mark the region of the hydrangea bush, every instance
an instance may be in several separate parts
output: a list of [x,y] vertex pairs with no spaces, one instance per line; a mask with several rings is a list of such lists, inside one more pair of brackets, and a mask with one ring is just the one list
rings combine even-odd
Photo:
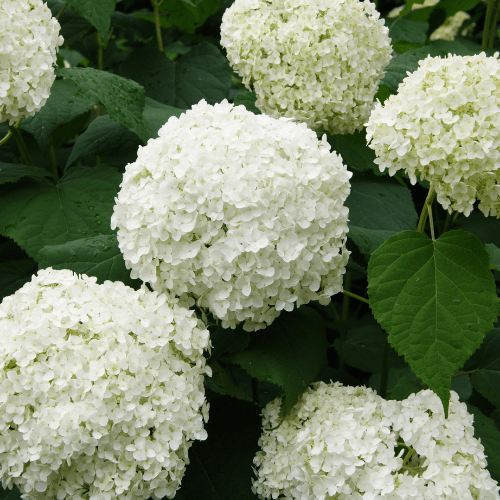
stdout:
[[373,97],[391,57],[392,50],[388,30],[372,2],[355,0],[316,0],[305,3],[298,0],[237,0],[224,13],[221,28],[221,44],[226,50],[229,61],[248,89],[253,87],[257,96],[256,106],[264,113],[274,117],[286,116],[305,123],[312,129],[323,128],[332,133],[351,133],[362,128],[373,106]]
[[54,270],[44,269],[14,294],[4,299],[0,307],[0,330],[3,334],[0,346],[0,476],[4,487],[18,486],[26,499],[141,498],[172,498],[179,487],[188,459],[188,450],[194,439],[207,439],[204,423],[209,414],[204,394],[203,375],[211,373],[203,354],[209,346],[209,333],[192,312],[145,288],[136,291],[119,282],[96,283],[96,277],[79,276],[68,270]]
[[[366,1],[224,0],[47,0],[43,2],[0,0],[0,192],[0,500],[22,499],[131,500],[135,498],[198,500],[277,498],[317,500],[499,500],[500,462],[499,196],[497,131],[500,127],[497,84],[499,46],[497,0],[458,2],[410,0],[396,19],[388,16],[403,0]],[[446,40],[435,39],[462,8],[468,27]]]
[[437,193],[437,200],[445,208],[469,215],[473,209],[475,201],[479,201],[478,208],[486,215],[500,217],[500,168],[497,161],[500,156],[500,142],[498,126],[498,107],[500,103],[500,63],[497,52],[492,58],[482,54],[471,56],[428,57],[419,62],[419,69],[403,80],[396,95],[390,97],[382,106],[379,102],[373,111],[367,124],[367,140],[377,156],[376,162],[381,171],[388,170],[390,176],[403,169],[414,185],[418,174],[422,180],[428,180]]
[[55,79],[54,66],[58,49],[63,44],[63,37],[59,35],[60,26],[48,7],[42,0],[2,0],[0,15],[0,122],[7,121],[12,124],[21,118],[32,116],[41,109],[49,97],[51,88]]
[[349,253],[345,248],[348,214],[344,202],[349,193],[349,173],[339,156],[331,151],[325,136],[321,142],[305,125],[264,115],[256,116],[243,106],[235,107],[226,101],[212,106],[203,101],[178,118],[173,117],[159,130],[158,137],[139,150],[137,161],[127,165],[111,223],[113,228],[118,227],[118,240],[127,266],[132,269],[132,277],[151,283],[154,289],[175,295],[187,304],[205,308],[222,321],[222,326],[233,328],[243,320],[245,330],[254,331],[272,323],[282,310],[289,311],[315,299],[326,305],[332,295],[340,291]]

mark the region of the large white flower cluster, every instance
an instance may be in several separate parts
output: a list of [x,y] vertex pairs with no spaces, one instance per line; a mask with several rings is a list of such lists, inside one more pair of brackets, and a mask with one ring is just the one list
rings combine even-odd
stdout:
[[500,63],[497,52],[493,58],[483,54],[468,56],[429,57],[419,62],[419,68],[403,80],[398,89],[398,93],[389,97],[384,104],[377,103],[367,124],[367,139],[371,148],[375,150],[377,157],[375,161],[382,172],[387,169],[391,176],[399,170],[404,170],[414,185],[417,175],[428,180],[437,193],[437,200],[445,209],[457,211],[469,215],[476,200],[480,201],[477,207],[486,215],[500,216]]
[[234,106],[226,101],[212,106],[203,101],[177,118],[173,117],[160,129],[158,138],[139,149],[137,161],[127,166],[111,220],[112,228],[118,227],[118,241],[127,266],[131,268],[133,277],[151,283],[154,289],[175,295],[190,307],[195,302],[221,320],[223,327],[233,327],[244,321],[244,328],[252,332],[271,323],[283,309],[289,311],[312,300],[328,303],[332,295],[342,290],[342,279],[349,253],[345,248],[348,214],[344,202],[350,191],[350,175],[339,155],[331,152],[325,136],[320,142],[315,133],[302,124],[251,113],[242,106]]
[[4,487],[18,486],[25,499],[122,500],[173,497],[183,476],[192,439],[206,439],[204,424],[208,411],[204,395],[203,376],[210,373],[202,351],[209,346],[209,333],[190,311],[167,300],[166,296],[143,289],[135,291],[120,282],[97,284],[95,278],[80,277],[67,270],[56,271],[49,268],[42,271],[13,295],[5,298],[0,306],[0,477]]
[[263,433],[259,441],[261,448],[254,460],[256,477],[253,483],[253,490],[261,499],[312,500],[338,499],[425,500],[499,500],[498,486],[487,471],[483,445],[473,437],[472,417],[453,391],[451,396],[449,418],[445,419],[441,401],[431,390],[422,391],[402,402],[383,400],[371,389],[319,382],[306,391],[280,426],[280,399],[270,402],[263,411]]
[[2,0],[0,11],[0,123],[8,120],[11,125],[20,118],[34,115],[46,102],[50,94],[50,90],[55,79],[53,66],[56,61],[56,54],[59,47],[63,42],[63,38],[59,34],[60,26],[57,20],[53,18],[50,10],[47,5],[40,0]]
[[274,117],[289,117],[305,123],[312,129],[323,128],[329,132],[343,134],[361,130],[373,106],[373,99],[386,67],[390,62],[392,50],[388,30],[372,2],[355,0],[313,0],[305,2],[298,0],[237,0],[224,12],[221,28],[221,45],[225,47],[230,64],[239,74],[248,90],[253,85],[257,98],[256,105],[262,112]]

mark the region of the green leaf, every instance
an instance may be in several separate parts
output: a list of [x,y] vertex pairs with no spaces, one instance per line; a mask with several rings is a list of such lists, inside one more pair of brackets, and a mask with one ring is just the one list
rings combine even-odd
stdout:
[[[388,86],[385,84],[381,84],[377,92],[374,97],[374,101],[379,101],[383,104],[385,101],[392,93]],[[372,149],[373,153],[375,152]],[[366,135],[366,131],[365,129],[365,133]]]
[[[470,39],[463,37],[456,36],[453,41],[443,40],[436,40],[430,43],[432,46],[445,53],[449,53],[457,55],[466,56],[473,55],[477,54],[481,52],[481,45]],[[487,53],[487,55],[492,55],[492,53]]]
[[[102,157],[103,161],[114,164],[116,160],[125,159],[124,164],[135,161],[138,148],[142,143],[135,133],[129,131],[113,120],[107,115],[102,115],[93,120],[83,134],[79,136],[66,163],[66,169],[79,161],[84,162],[98,155]],[[151,137],[157,137],[159,128],[172,116],[179,116],[184,111],[158,102],[146,97],[143,117],[148,126]]]
[[[408,379],[417,381],[416,375],[414,374],[409,366],[402,368],[389,368],[387,388],[388,394],[391,395],[399,380],[404,377],[408,378]],[[381,381],[381,371],[370,376],[368,382],[368,386],[376,391],[380,391]],[[424,387],[420,380],[419,382],[420,386],[421,391]]]
[[397,380],[396,384],[392,390],[390,395],[393,400],[401,401],[409,397],[411,394],[421,392],[422,388],[421,384],[416,380],[410,378],[405,375]]
[[248,349],[228,356],[229,361],[239,365],[251,375],[259,380],[273,383],[281,387],[285,392],[285,399],[279,414],[284,418],[296,402],[300,395],[304,392],[319,373],[327,365],[327,351],[328,345],[325,333],[325,325],[320,314],[309,307],[303,306],[289,313],[283,313],[269,326],[264,330],[253,334]]
[[498,314],[498,298],[495,292],[495,281],[488,265],[488,256],[481,241],[471,234],[461,231],[446,232],[434,242],[423,233],[404,231],[391,237],[373,253],[368,265],[368,291],[370,306],[375,317],[389,336],[389,342],[405,359],[416,375],[441,398],[447,416],[451,375],[460,368],[481,343],[486,333],[490,331]]
[[418,67],[418,61],[425,58],[429,55],[433,57],[438,56],[444,56],[446,53],[431,45],[427,45],[420,48],[409,50],[393,58],[390,62],[386,69],[386,73],[381,83],[387,86],[392,93],[396,93],[399,85],[407,76],[407,72],[413,73]]
[[0,263],[0,300],[7,296],[12,294],[25,284],[26,282],[30,281],[33,274],[37,272],[38,268],[37,263],[31,259],[22,259],[18,260],[8,260]]
[[57,69],[56,74],[76,83],[81,93],[89,98],[98,100],[106,109],[111,118],[127,129],[135,133],[145,142],[150,138],[150,133],[142,115],[145,103],[145,93],[144,88],[134,81],[103,71],[90,68],[69,68],[67,69]]
[[112,233],[109,223],[122,175],[113,168],[105,164],[95,168],[76,167],[67,172],[58,183],[35,181],[24,181],[13,186],[5,185],[0,187],[0,234],[10,237],[32,257],[36,260],[39,252],[45,245],[56,245],[83,238]]
[[378,167],[374,162],[376,156],[374,151],[367,146],[366,135],[366,130],[364,130],[350,134],[343,134],[333,135],[327,134],[327,138],[329,143],[336,152],[341,155],[344,163],[351,169],[361,172],[368,171],[372,171],[380,174]]
[[[343,361],[349,365],[363,371],[373,373],[382,371],[384,347],[386,336],[377,324],[354,328],[347,333],[345,341],[337,338],[334,342],[334,347]],[[397,368],[403,368],[405,365],[404,360],[391,348],[390,366]]]
[[412,43],[420,46],[424,45],[427,39],[427,33],[429,26],[427,22],[408,19],[404,18],[392,24],[389,31],[389,36],[391,39],[393,47],[395,43],[404,41]]
[[464,217],[461,213],[453,227],[455,229],[460,229],[475,234],[485,244],[493,244],[500,249],[500,225],[495,217],[486,217],[478,210],[474,210],[468,217]]
[[[71,9],[71,8],[66,7],[59,19],[59,22],[61,26],[60,35],[62,35],[64,39],[64,47],[71,46],[80,41],[80,40],[93,29],[92,25],[84,18],[77,14]],[[54,17],[58,15],[65,3],[63,0],[45,0],[50,9]]]
[[19,490],[15,487],[12,489],[3,489],[0,485],[0,500],[18,500],[21,498],[21,494]]
[[168,13],[168,20],[170,24],[178,27],[189,33],[193,33],[195,29],[201,26],[210,15],[214,14],[219,10],[222,0],[163,0],[160,5],[160,11]]
[[205,379],[205,386],[209,389],[221,395],[227,395],[241,400],[253,402],[252,397],[236,383],[230,372],[222,367],[219,362],[212,362],[210,365],[212,369],[212,377]]
[[500,409],[500,328],[496,328],[487,334],[480,348],[475,355],[477,362],[478,370],[471,374],[471,381],[474,388],[494,405]]
[[37,114],[22,121],[20,128],[34,136],[43,152],[46,147],[49,139],[56,130],[72,121],[82,115],[87,113],[99,100],[94,96],[87,95],[83,96],[77,96],[77,85],[69,80],[56,80],[52,86],[50,96],[46,103]]
[[189,451],[189,463],[180,489],[175,498],[181,500],[257,500],[251,491],[252,467],[254,457],[259,448],[258,441],[262,431],[261,424],[260,409],[251,403],[226,397],[220,397],[210,403],[210,419],[206,426],[208,437],[207,441],[196,441]]
[[471,397],[473,389],[471,381],[469,375],[464,375],[457,377],[453,377],[451,381],[451,390],[455,391],[458,394],[461,401],[466,401]]
[[487,468],[492,478],[498,482],[500,482],[500,431],[496,426],[493,420],[484,415],[478,408],[468,404],[468,412],[474,415],[474,436],[481,441],[481,443],[484,447],[487,458]]
[[133,50],[128,58],[121,66],[120,73],[127,78],[134,80],[143,86],[148,96],[162,103],[179,108],[187,109],[204,98],[209,104],[215,104],[228,97],[231,84],[232,71],[227,60],[216,47],[205,42],[193,47],[190,51],[173,62],[155,48],[145,47]]
[[96,28],[100,35],[105,46],[107,45],[110,22],[115,9],[115,0],[67,0],[67,4],[78,14],[83,17]]
[[349,209],[349,238],[353,240],[363,254],[368,256],[389,237],[403,230],[410,230],[416,227],[418,219],[418,215],[414,207],[410,190],[402,186],[395,180],[388,177],[376,177],[359,174],[355,174],[351,180],[351,192],[346,201],[346,205]]
[[240,105],[244,105],[247,110],[255,114],[261,114],[261,111],[257,108],[255,104],[257,97],[254,92],[241,92],[236,95],[233,102],[235,106]]
[[494,270],[500,271],[500,248],[493,244],[487,244],[485,246],[490,258],[490,268]]
[[434,7],[444,9],[447,18],[455,14],[460,11],[468,11],[473,8],[480,3],[480,0],[440,0],[440,2]]
[[47,245],[40,250],[37,257],[40,268],[51,267],[55,269],[69,269],[78,274],[84,274],[97,277],[99,284],[107,280],[123,282],[127,286],[137,289],[141,286],[142,281],[130,279],[130,271],[126,267],[123,257],[119,249],[115,233],[97,236],[69,241],[58,245]]
[[0,184],[14,183],[24,177],[28,177],[35,179],[44,180],[48,178],[52,178],[52,174],[45,169],[35,166],[30,166],[22,164],[13,164],[0,162]]

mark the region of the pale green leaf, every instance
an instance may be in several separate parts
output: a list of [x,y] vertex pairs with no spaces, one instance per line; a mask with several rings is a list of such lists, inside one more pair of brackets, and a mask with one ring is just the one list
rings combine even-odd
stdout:
[[115,0],[67,0],[67,4],[78,14],[86,19],[89,23],[93,25],[99,33],[105,45],[107,44],[110,25],[110,21],[115,9]]

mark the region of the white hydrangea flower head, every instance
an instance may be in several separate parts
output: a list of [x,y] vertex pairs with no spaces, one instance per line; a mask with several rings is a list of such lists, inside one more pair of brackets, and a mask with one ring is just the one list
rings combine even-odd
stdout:
[[404,441],[407,446],[413,448],[413,454],[395,478],[396,488],[391,499],[424,499],[449,500],[453,499],[470,500],[500,500],[499,487],[486,468],[487,463],[483,445],[474,437],[473,416],[468,413],[466,404],[460,402],[456,392],[451,391],[448,418],[445,418],[442,404],[438,396],[430,390],[423,390],[401,402],[401,412],[397,414],[392,427]]
[[1,0],[0,17],[0,122],[8,121],[11,125],[21,118],[32,116],[43,106],[49,97],[51,88],[55,79],[54,66],[58,49],[63,43],[63,37],[59,35],[60,27],[47,5],[40,0]]
[[484,52],[478,55],[468,56],[427,57],[419,62],[419,68],[405,78],[398,88],[398,93],[389,97],[384,104],[377,103],[367,123],[367,141],[378,157],[374,160],[382,171],[388,170],[390,176],[400,170],[404,170],[414,185],[418,176],[429,181],[436,192],[438,202],[450,212],[454,210],[469,215],[477,199],[479,209],[486,215],[500,217],[500,65],[498,53],[488,58]]
[[90,499],[123,500],[173,497],[180,485],[192,440],[206,438],[204,423],[208,417],[203,384],[204,374],[211,375],[202,352],[209,346],[209,333],[193,313],[162,295],[143,288],[137,292],[120,282],[97,284],[95,279],[66,270],[55,271],[50,268],[42,271],[14,294],[4,299],[0,306],[0,477],[4,487],[18,486],[25,500],[66,499]]
[[212,106],[203,101],[177,118],[172,116],[160,130],[158,137],[139,149],[137,161],[127,166],[111,220],[112,229],[118,227],[118,242],[132,276],[150,283],[154,289],[180,298],[185,305],[207,309],[227,327],[233,328],[242,321],[246,330],[253,331],[270,324],[283,309],[289,311],[312,300],[328,303],[331,296],[342,290],[342,280],[349,253],[345,248],[348,214],[344,202],[350,191],[350,173],[336,153],[331,152],[325,135],[321,141],[305,124],[251,113],[242,106],[234,106],[226,101]]
[[369,388],[342,386],[339,382],[327,384],[320,382],[305,391],[282,424],[278,427],[281,401],[277,398],[263,409],[263,433],[259,441],[261,449],[254,458],[256,477],[253,481],[253,492],[263,499],[274,498],[309,500],[390,498],[386,495],[396,488],[393,473],[401,468],[403,459],[395,456],[397,434],[390,427],[401,406],[398,401],[386,401]]
[[254,88],[257,97],[256,106],[264,113],[274,117],[288,117],[305,123],[312,129],[322,128],[333,134],[346,134],[362,129],[372,109],[374,96],[391,58],[392,48],[388,30],[372,2],[368,0],[312,0],[305,2],[298,0],[236,0],[223,14],[221,29],[221,45],[227,50],[227,58],[248,89]]
[[[432,33],[429,38],[432,41],[442,39],[452,41],[457,35],[462,25],[465,21],[470,19],[470,15],[464,11],[460,11],[445,19],[445,22]],[[422,4],[414,3],[411,8],[413,10],[417,10],[422,8],[435,6],[440,0],[424,0]],[[401,12],[405,7],[404,5],[396,7],[390,11],[387,17],[390,18],[398,17]]]

